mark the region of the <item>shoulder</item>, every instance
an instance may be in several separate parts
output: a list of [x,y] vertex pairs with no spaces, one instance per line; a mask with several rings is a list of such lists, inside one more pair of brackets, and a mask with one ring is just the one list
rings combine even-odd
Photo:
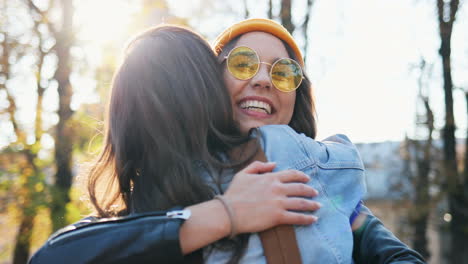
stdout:
[[298,133],[291,128],[290,126],[286,125],[266,125],[258,128],[261,133],[262,138],[281,137],[295,137]]
[[257,131],[260,132],[256,135],[259,139],[268,160],[277,162],[277,169],[290,169],[288,168],[301,169],[310,166],[316,162],[307,153],[307,142],[303,139],[308,139],[309,141],[313,141],[313,139],[308,138],[304,135],[299,134],[289,126],[285,125],[268,125],[260,127]]
[[334,143],[346,145],[354,147],[354,145],[351,141],[346,135],[342,134],[336,134],[326,138],[321,142],[326,143],[334,144],[332,143]]
[[260,135],[259,136],[261,140],[262,145],[265,149],[269,147],[274,148],[280,148],[287,149],[289,148],[297,150],[299,149],[305,152],[306,143],[311,144],[319,144],[313,139],[308,137],[302,133],[298,133],[288,125],[267,125],[259,128]]
[[327,166],[327,165],[331,166],[334,164],[339,164],[344,167],[347,167],[359,169],[365,169],[360,155],[357,148],[346,135],[341,134],[337,134],[326,138],[320,142],[326,150],[326,155],[319,158],[321,164]]

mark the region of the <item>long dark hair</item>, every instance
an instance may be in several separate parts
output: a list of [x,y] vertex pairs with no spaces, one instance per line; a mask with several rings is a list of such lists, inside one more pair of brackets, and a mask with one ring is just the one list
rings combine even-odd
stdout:
[[[303,69],[304,78],[301,84],[296,91],[296,99],[293,114],[289,126],[299,133],[303,133],[309,137],[315,138],[317,133],[317,118],[315,104],[311,82],[304,70]],[[228,55],[230,51],[234,48],[238,41],[244,34],[242,34],[234,38],[219,50],[218,61],[226,61],[221,59]],[[291,59],[299,60],[290,46],[284,41],[280,39],[285,47]],[[222,66],[225,67],[225,62]]]
[[[99,216],[105,217],[157,210],[165,210],[175,206],[187,206],[211,199],[215,192],[198,173],[195,161],[201,161],[211,167],[221,168],[226,166],[225,156],[220,153],[227,153],[233,148],[249,141],[248,137],[241,134],[234,120],[228,91],[224,85],[221,71],[216,58],[208,43],[196,33],[184,28],[173,26],[159,26],[141,34],[131,41],[127,48],[123,62],[118,68],[113,79],[106,121],[104,148],[90,172],[88,186],[90,198]],[[234,161],[230,164],[243,164],[254,155],[252,150],[246,159]]]

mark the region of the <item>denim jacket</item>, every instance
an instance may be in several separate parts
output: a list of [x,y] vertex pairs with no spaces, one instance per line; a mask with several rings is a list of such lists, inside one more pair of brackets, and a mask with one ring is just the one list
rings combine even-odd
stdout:
[[[355,146],[343,135],[336,135],[319,142],[297,133],[287,125],[268,125],[260,128],[260,141],[266,156],[268,160],[276,162],[275,172],[287,169],[295,169],[304,172],[312,179],[307,183],[318,191],[319,195],[313,199],[321,203],[322,207],[311,214],[318,216],[318,221],[308,226],[295,226],[296,236],[303,263],[353,263],[352,255],[353,249],[353,237],[349,219],[362,198],[366,190],[363,164]],[[241,263],[266,263],[260,239],[258,234],[252,234],[249,239],[246,254],[241,258]],[[228,252],[214,250],[209,254],[205,254],[205,263],[224,263],[231,257]]]

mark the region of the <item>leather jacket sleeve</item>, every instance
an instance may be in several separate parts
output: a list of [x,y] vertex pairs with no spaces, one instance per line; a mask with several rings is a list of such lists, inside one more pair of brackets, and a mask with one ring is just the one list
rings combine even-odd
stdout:
[[179,263],[183,261],[183,257],[179,241],[179,230],[183,220],[166,216],[166,212],[151,212],[153,213],[136,214],[124,217],[101,219],[90,217],[62,229],[53,234],[48,240],[30,259],[29,264],[45,264],[64,263],[68,264],[99,263]]
[[369,209],[362,205],[364,211],[368,211],[369,213],[365,222],[361,228],[353,232],[354,239],[353,258],[357,264],[378,263],[392,263],[396,264],[411,263],[426,263],[422,256],[395,237],[391,231],[387,229],[379,219],[370,213]]

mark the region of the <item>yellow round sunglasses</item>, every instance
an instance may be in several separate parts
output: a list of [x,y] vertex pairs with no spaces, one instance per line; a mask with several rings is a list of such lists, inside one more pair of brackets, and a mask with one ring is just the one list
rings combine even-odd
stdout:
[[231,75],[240,80],[247,80],[252,78],[257,74],[262,63],[271,66],[270,71],[270,79],[275,88],[283,92],[291,92],[296,90],[301,84],[303,77],[303,72],[298,62],[290,58],[281,58],[277,60],[272,64],[265,62],[261,62],[256,51],[246,46],[239,46],[230,51],[230,53],[225,58],[227,61],[227,68]]

